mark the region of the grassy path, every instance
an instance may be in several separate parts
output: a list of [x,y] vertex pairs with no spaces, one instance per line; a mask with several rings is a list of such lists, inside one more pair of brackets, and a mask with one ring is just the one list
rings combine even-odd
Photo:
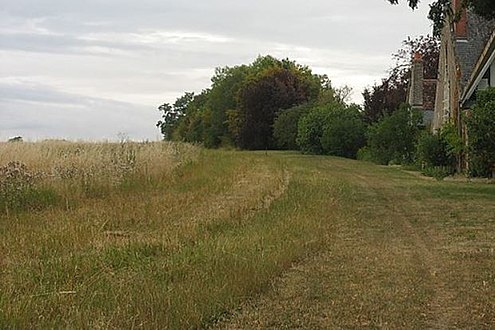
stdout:
[[324,175],[337,176],[349,184],[348,197],[341,203],[342,213],[328,220],[336,222],[330,239],[319,253],[292,268],[277,281],[273,290],[246,304],[229,321],[219,324],[219,328],[231,329],[272,328],[298,328],[317,329],[340,328],[415,328],[419,329],[484,328],[489,329],[495,327],[495,187],[463,183],[442,183],[421,179],[396,169],[374,167],[370,165],[342,160],[329,159],[318,164]]
[[0,328],[168,328],[172,329],[213,327],[226,329],[279,328],[325,329],[332,328],[494,328],[495,321],[495,185],[430,181],[397,169],[330,157],[303,156],[296,153],[205,151],[197,162],[187,163],[176,169],[164,181],[154,185],[134,184],[132,189],[115,191],[102,197],[79,201],[77,205],[0,216]]

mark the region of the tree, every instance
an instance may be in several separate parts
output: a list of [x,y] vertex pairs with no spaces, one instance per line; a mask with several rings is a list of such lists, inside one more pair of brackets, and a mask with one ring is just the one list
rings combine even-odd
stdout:
[[363,93],[364,101],[364,117],[367,123],[371,124],[378,121],[386,115],[392,113],[398,109],[400,105],[406,101],[407,95],[407,88],[409,84],[411,64],[414,57],[415,53],[419,52],[423,57],[424,79],[437,79],[440,43],[438,38],[431,36],[421,36],[416,38],[408,38],[402,42],[403,47],[391,56],[395,59],[395,65],[389,72],[389,77],[382,80],[381,84],[365,89]]
[[183,116],[185,116],[188,107],[194,98],[194,93],[186,92],[183,96],[178,98],[172,107],[169,103],[165,103],[159,106],[158,109],[162,114],[162,119],[158,121],[156,125],[161,131],[163,135],[165,140],[171,140],[174,130],[177,126]]
[[470,174],[474,176],[492,176],[495,171],[495,88],[491,88],[487,90],[478,92],[477,99],[477,103],[466,118],[466,122],[468,131],[468,140],[469,164]]
[[267,149],[275,147],[273,135],[273,125],[278,112],[309,101],[316,98],[318,94],[320,86],[318,77],[312,75],[308,75],[299,67],[290,65],[285,67],[276,67],[270,68],[258,75],[250,77],[239,93],[239,109],[242,120],[242,126],[239,131],[238,144],[241,148],[248,149]]
[[366,125],[362,119],[359,107],[354,105],[347,107],[335,107],[328,117],[321,139],[321,143],[323,151],[325,154],[349,158],[356,158],[357,151],[366,144]]
[[[459,14],[452,11],[451,0],[437,0],[430,5],[430,10],[428,18],[433,21],[434,27],[434,34],[438,35],[447,21],[448,17],[451,17],[455,20],[459,18]],[[474,13],[487,19],[495,19],[495,2],[492,0],[463,0],[462,4],[464,8],[470,8]],[[408,5],[413,9],[417,9],[420,0],[407,0]],[[398,4],[400,0],[387,0],[392,4]]]
[[9,138],[8,141],[9,142],[13,143],[18,142],[23,142],[23,140],[22,136],[14,136],[16,137]]
[[[313,74],[308,67],[299,65],[287,59],[280,60],[270,56],[260,56],[251,64],[231,67],[217,68],[211,80],[212,86],[198,95],[187,93],[176,100],[173,106],[167,103],[158,107],[162,114],[162,118],[157,124],[166,139],[201,143],[206,147],[228,146],[235,144],[243,148],[256,149],[271,148],[275,146],[272,132],[274,120],[279,111],[310,101],[314,101],[325,88],[324,84],[329,82],[328,78]],[[347,90],[343,90],[339,96],[345,97]]]

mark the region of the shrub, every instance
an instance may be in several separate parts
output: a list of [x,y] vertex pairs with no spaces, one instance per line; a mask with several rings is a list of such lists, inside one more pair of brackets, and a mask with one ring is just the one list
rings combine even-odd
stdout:
[[441,134],[433,134],[429,132],[425,131],[420,136],[417,143],[416,148],[416,160],[418,164],[423,168],[442,166],[453,167],[455,162],[455,158],[449,153],[449,146]]
[[350,158],[356,158],[358,150],[366,144],[366,126],[360,116],[359,109],[355,106],[345,108],[338,107],[334,108],[330,115],[328,116],[321,140],[321,144],[324,152],[326,154]]
[[473,108],[471,112],[466,118],[466,122],[468,130],[468,138],[469,166],[470,174],[474,176],[483,176],[485,177],[492,176],[495,169],[495,88],[490,88],[484,91],[480,91],[477,95],[477,103]]
[[328,112],[326,107],[317,107],[310,110],[311,111],[301,118],[298,125],[298,135],[296,141],[301,151],[305,153],[322,154],[323,152],[323,148],[321,144],[321,138],[323,135],[324,127],[324,123],[327,119]]
[[417,111],[412,110],[409,105],[402,105],[399,109],[390,115],[386,116],[379,122],[369,127],[368,132],[368,145],[373,161],[385,165],[392,163],[401,164],[408,164],[414,161],[415,147],[419,132],[422,119],[422,115]]
[[297,142],[303,152],[339,156],[351,158],[355,158],[358,150],[365,145],[365,125],[360,116],[359,109],[355,106],[347,106],[336,102],[314,108],[300,120],[298,134]]
[[307,104],[298,106],[279,112],[275,120],[273,127],[273,134],[278,148],[286,150],[298,150],[299,147],[296,141],[298,133],[298,124],[301,118],[309,112],[310,108],[311,107]]
[[432,167],[427,167],[422,170],[422,173],[426,176],[432,177],[438,180],[441,180],[450,175],[454,174],[454,168],[451,166],[430,166]]

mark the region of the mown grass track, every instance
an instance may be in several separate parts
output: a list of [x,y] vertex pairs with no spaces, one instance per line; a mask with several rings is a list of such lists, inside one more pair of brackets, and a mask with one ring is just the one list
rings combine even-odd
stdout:
[[386,168],[350,160],[276,152],[204,151],[197,161],[183,164],[168,175],[163,185],[137,185],[104,196],[81,201],[73,208],[58,207],[0,216],[0,328],[48,327],[139,328],[331,328],[379,327],[394,328],[443,328],[460,327],[489,328],[495,326],[495,185],[427,181],[397,168]]

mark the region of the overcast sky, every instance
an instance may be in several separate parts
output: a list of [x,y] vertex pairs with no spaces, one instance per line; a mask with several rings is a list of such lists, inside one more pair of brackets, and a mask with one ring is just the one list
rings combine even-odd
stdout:
[[30,140],[57,138],[96,140],[116,139],[123,134],[135,140],[160,139],[155,124],[160,115],[156,107],[165,102],[172,102],[185,91],[199,92],[208,87],[215,67],[250,63],[259,55],[272,55],[279,58],[289,58],[312,68],[314,72],[328,75],[334,86],[348,85],[354,89],[353,100],[360,104],[362,89],[380,80],[392,64],[391,54],[398,49],[405,38],[429,33],[432,27],[426,17],[429,0],[421,2],[421,8],[413,13],[406,5],[392,6],[385,0],[194,0],[0,0],[0,142],[18,134]]

